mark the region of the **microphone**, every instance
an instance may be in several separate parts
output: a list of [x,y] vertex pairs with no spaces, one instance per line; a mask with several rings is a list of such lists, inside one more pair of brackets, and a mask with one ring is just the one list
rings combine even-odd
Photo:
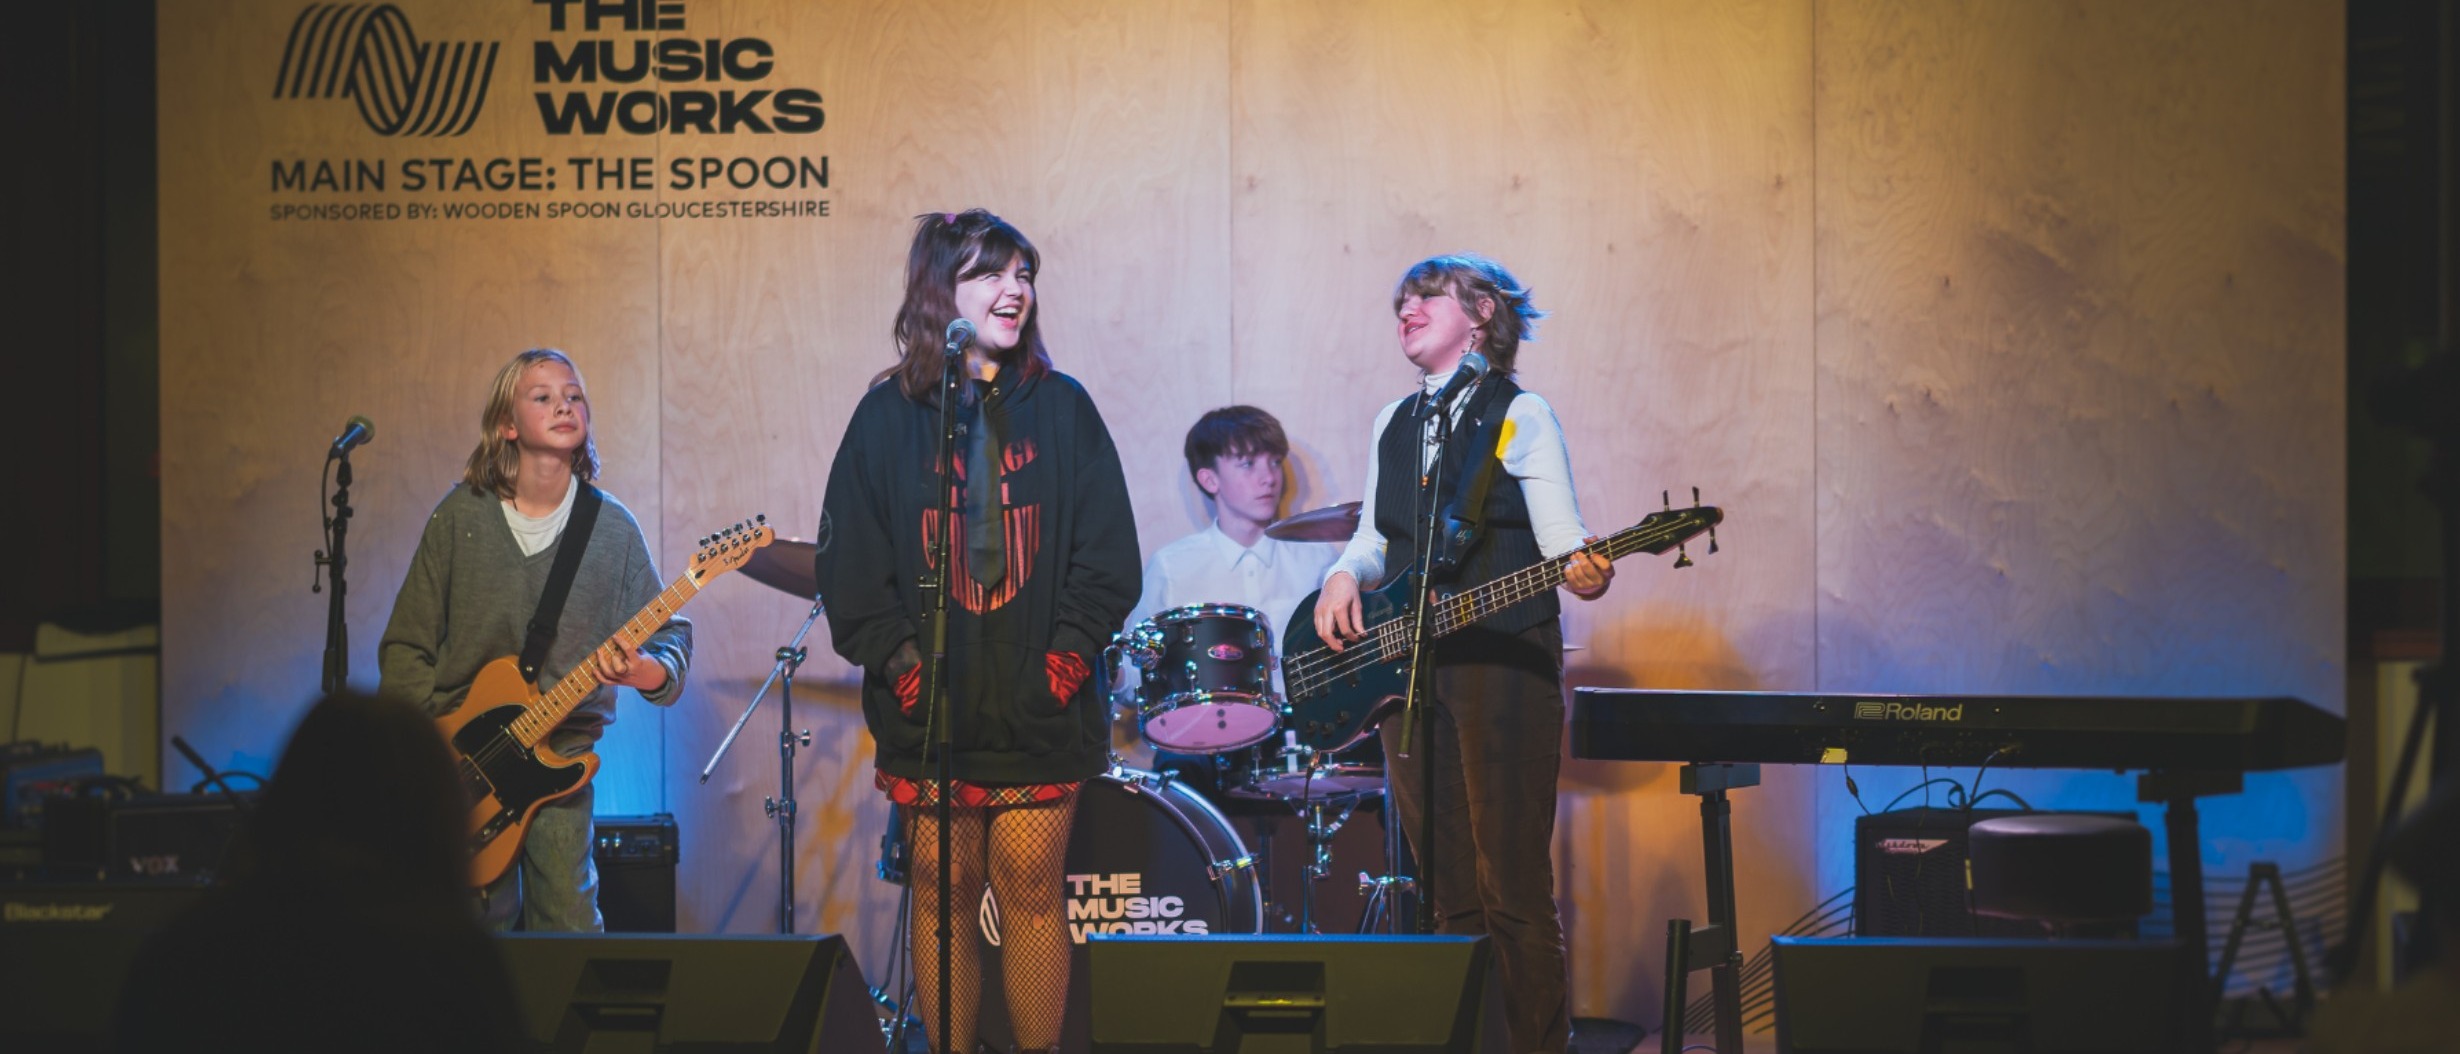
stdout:
[[1431,405],[1437,412],[1447,409],[1452,401],[1473,384],[1487,371],[1488,365],[1486,358],[1478,351],[1469,351],[1462,357],[1447,384],[1437,393]]
[[945,354],[952,358],[962,354],[963,350],[975,339],[975,326],[966,318],[957,318],[947,326],[945,338]]
[[364,415],[353,415],[340,435],[335,438],[330,449],[329,457],[345,456],[352,448],[372,441],[373,429],[372,421]]

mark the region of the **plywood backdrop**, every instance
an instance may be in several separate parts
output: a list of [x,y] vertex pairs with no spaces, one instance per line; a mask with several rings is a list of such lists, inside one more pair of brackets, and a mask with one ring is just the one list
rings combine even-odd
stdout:
[[[461,137],[381,137],[344,100],[273,97],[298,0],[229,0],[161,11],[166,724],[218,762],[265,772],[316,685],[324,599],[302,589],[319,536],[310,506],[324,443],[353,412],[376,419],[379,439],[357,453],[350,606],[354,681],[374,683],[374,647],[425,514],[458,474],[492,368],[524,346],[563,346],[588,374],[609,489],[632,507],[670,574],[703,532],[756,511],[807,537],[844,420],[887,347],[912,215],[981,204],[1014,219],[1044,250],[1043,323],[1060,367],[1084,380],[1120,441],[1146,552],[1204,522],[1177,452],[1185,426],[1207,407],[1249,401],[1278,413],[1294,438],[1295,510],[1357,497],[1372,411],[1411,382],[1390,333],[1391,282],[1423,255],[1470,248],[1505,260],[1551,312],[1522,369],[1565,422],[1589,526],[1618,528],[1693,485],[1728,511],[1722,553],[1686,570],[1631,561],[1608,598],[1567,616],[1576,683],[1789,690],[2290,693],[2340,708],[2343,557],[2340,8],[2288,1],[2224,16],[2193,2],[2003,4],[1232,2],[683,2],[680,32],[549,31],[544,5],[401,3],[421,41],[501,41],[489,99]],[[809,605],[738,577],[694,602],[700,647],[684,699],[666,711],[627,696],[606,745],[598,811],[679,815],[684,929],[759,933],[773,925],[778,838],[760,803],[778,790],[775,710],[760,715],[705,785],[696,777]],[[1573,763],[1557,840],[1579,1012],[1655,1023],[1664,919],[1701,912],[1695,809],[1663,767]],[[545,135],[531,45],[664,36],[767,40],[774,68],[755,88],[817,90],[827,117],[817,134]],[[886,963],[896,889],[871,877],[884,820],[848,669],[820,646],[797,685],[800,929],[848,932],[865,964]],[[1849,882],[1850,802],[1838,773],[1776,772],[1739,804],[1742,921],[1753,942]],[[2306,862],[2336,851],[2337,772],[2260,780],[2212,809],[2211,863]],[[813,201],[826,217],[274,221],[272,207],[315,203]],[[299,191],[270,185],[275,159],[405,159],[541,157],[562,181],[534,192]],[[825,155],[827,188],[679,190],[663,185],[672,159]],[[580,188],[566,158],[654,157],[657,189]],[[2132,804],[2117,780],[1992,780],[2046,804]],[[1856,774],[1871,808],[1914,776]]]

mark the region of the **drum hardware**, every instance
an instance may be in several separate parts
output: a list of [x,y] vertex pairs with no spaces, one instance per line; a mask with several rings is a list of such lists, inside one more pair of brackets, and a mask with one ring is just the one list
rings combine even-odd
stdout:
[[1363,871],[1358,874],[1359,893],[1367,898],[1367,905],[1360,919],[1358,933],[1373,933],[1386,922],[1388,912],[1401,896],[1416,894],[1415,879],[1407,875],[1393,875],[1375,876]]
[[1207,875],[1217,883],[1239,871],[1247,871],[1252,875],[1256,869],[1256,858],[1254,854],[1248,853],[1231,859],[1216,861],[1209,866]]
[[1320,932],[1314,920],[1316,883],[1330,876],[1332,865],[1332,842],[1334,837],[1349,820],[1364,795],[1356,795],[1343,800],[1338,815],[1327,820],[1326,813],[1333,803],[1326,799],[1308,799],[1301,813],[1311,854],[1301,873],[1299,933],[1311,934]]

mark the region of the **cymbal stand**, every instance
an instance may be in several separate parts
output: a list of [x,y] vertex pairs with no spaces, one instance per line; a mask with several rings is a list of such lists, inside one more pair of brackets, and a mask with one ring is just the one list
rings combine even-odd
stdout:
[[780,788],[778,797],[764,799],[764,813],[779,824],[781,840],[778,933],[794,933],[794,834],[797,806],[794,796],[794,756],[798,748],[810,746],[810,731],[793,729],[791,690],[796,672],[808,654],[802,643],[826,610],[824,602],[815,596],[810,613],[790,643],[776,650],[773,670],[699,774],[699,782],[705,785],[719,762],[772,687],[782,685],[780,696],[779,770]]

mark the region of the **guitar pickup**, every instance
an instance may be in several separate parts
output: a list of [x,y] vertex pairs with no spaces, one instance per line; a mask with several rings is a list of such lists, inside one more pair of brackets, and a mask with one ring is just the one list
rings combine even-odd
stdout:
[[483,771],[472,761],[465,757],[459,761],[460,774],[465,800],[468,804],[474,805],[490,796],[494,790],[492,783]]

